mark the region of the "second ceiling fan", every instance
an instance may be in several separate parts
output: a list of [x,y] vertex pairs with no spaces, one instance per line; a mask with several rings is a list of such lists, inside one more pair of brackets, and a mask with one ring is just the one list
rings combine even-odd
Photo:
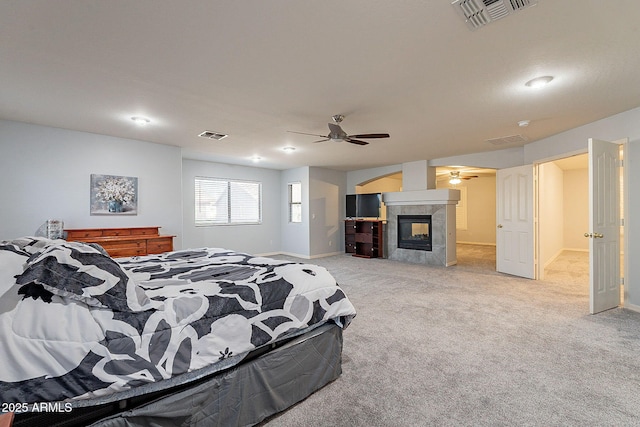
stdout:
[[366,139],[389,138],[391,136],[387,133],[380,133],[358,134],[349,135],[341,128],[340,124],[345,117],[342,115],[333,115],[332,119],[334,123],[327,123],[330,130],[329,135],[320,135],[308,133],[292,131],[287,131],[293,133],[322,137],[324,139],[313,141],[314,143],[332,140],[333,141],[344,141],[359,145],[367,145],[369,143],[360,139]]

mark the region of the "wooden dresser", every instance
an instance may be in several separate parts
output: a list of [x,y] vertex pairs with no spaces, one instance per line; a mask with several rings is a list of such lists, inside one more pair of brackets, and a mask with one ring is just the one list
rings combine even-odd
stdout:
[[173,238],[176,236],[159,234],[159,227],[135,227],[131,228],[103,228],[81,229],[66,229],[66,241],[77,241],[89,243],[96,243],[103,247],[112,257],[124,257],[154,254],[166,252],[173,250]]

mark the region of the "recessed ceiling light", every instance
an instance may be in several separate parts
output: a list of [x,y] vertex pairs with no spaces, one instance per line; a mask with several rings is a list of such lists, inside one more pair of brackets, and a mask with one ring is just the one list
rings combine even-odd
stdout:
[[287,146],[287,147],[282,148],[282,150],[288,153],[291,153],[296,150],[296,148],[291,146]]
[[520,120],[522,121],[518,121],[518,126],[522,127],[526,127],[530,124],[530,120]]
[[527,86],[533,88],[539,88],[544,86],[551,82],[554,78],[551,76],[541,76],[543,77],[538,77],[531,80],[530,80],[524,84]]
[[150,123],[150,120],[147,118],[139,116],[134,116],[130,118],[137,124],[142,126],[146,125]]
[[255,163],[257,163],[262,160],[262,158],[256,155],[257,156],[254,156],[250,159]]

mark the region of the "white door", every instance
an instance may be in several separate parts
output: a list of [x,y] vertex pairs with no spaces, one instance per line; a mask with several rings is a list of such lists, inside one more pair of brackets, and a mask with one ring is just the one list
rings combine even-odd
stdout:
[[531,279],[535,279],[534,244],[534,216],[533,165],[527,165],[518,167],[498,170],[496,174],[497,195],[496,218],[497,227],[496,240],[496,263],[497,271]]
[[619,172],[619,145],[610,142],[589,139],[589,220],[590,230],[584,235],[590,239],[590,312],[593,314],[619,306],[620,302],[620,225]]

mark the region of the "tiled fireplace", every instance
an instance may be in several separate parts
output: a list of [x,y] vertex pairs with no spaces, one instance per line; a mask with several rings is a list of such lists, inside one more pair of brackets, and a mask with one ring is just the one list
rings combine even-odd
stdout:
[[[426,190],[384,193],[383,199],[387,209],[386,244],[386,254],[389,259],[407,262],[431,265],[449,266],[457,263],[455,245],[456,239],[455,208],[460,196],[459,190],[443,189],[441,190]],[[402,238],[402,229],[398,227],[399,218],[425,218],[429,217],[428,230],[430,242],[430,250],[424,244],[412,248],[410,242],[406,246],[407,240],[426,240],[424,235],[427,228],[419,222],[412,227],[411,238]]]

